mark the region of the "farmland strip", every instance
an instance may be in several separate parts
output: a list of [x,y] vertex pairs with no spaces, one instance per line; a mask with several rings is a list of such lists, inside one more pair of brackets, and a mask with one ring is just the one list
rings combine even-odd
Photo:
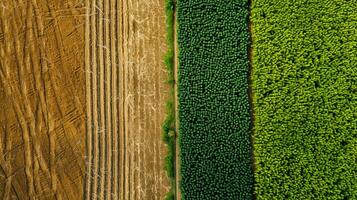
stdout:
[[[163,101],[167,91],[161,82],[165,74],[162,68],[161,58],[165,47],[162,42],[164,38],[163,10],[159,11],[164,2],[155,1],[151,2],[143,1],[123,0],[117,1],[113,0],[93,1],[87,3],[87,23],[87,29],[90,33],[86,37],[88,49],[86,55],[86,70],[90,72],[86,77],[86,84],[88,103],[87,117],[88,138],[87,153],[90,163],[87,168],[86,189],[86,199],[117,199],[121,200],[130,199],[162,199],[167,189],[167,181],[163,171],[163,160],[160,156],[165,149],[163,143],[160,139],[159,123],[164,116],[163,109]],[[93,130],[89,128],[93,126]]]
[[326,1],[254,0],[252,13],[253,25],[253,63],[254,67],[253,75],[254,102],[256,114],[255,130],[256,180],[256,187],[257,199],[357,199],[357,164],[356,160],[357,144],[357,33],[357,6],[356,1],[346,1],[338,0]]
[[103,23],[104,25],[104,20],[105,10],[104,5],[105,1],[101,0],[96,3],[98,16],[97,20],[98,36],[97,34],[98,41],[97,46],[99,67],[98,74],[99,79],[98,86],[99,84],[98,93],[99,98],[98,105],[98,115],[99,121],[98,119],[99,129],[98,133],[99,158],[98,165],[99,167],[98,174],[95,175],[101,178],[96,179],[98,180],[98,187],[96,193],[98,199],[104,199],[104,190],[103,192],[104,186],[105,176],[104,172],[105,164],[105,156],[106,158],[105,149],[106,144],[105,137],[107,133],[105,122],[105,82],[108,80],[105,80],[105,64],[104,56],[105,58],[104,52],[104,48],[106,48],[104,44],[104,40],[107,36],[105,33]]
[[244,0],[225,1],[219,0],[179,0],[177,9],[178,13],[178,36],[179,58],[178,79],[179,115],[179,137],[181,169],[181,185],[182,199],[238,199],[247,200],[252,199],[253,175],[251,167],[251,144],[250,139],[251,127],[248,92],[248,23],[248,1]]
[[[5,199],[81,199],[83,194],[82,186],[84,162],[84,155],[85,116],[83,112],[85,108],[84,85],[84,40],[84,16],[82,12],[84,5],[80,4],[73,6],[74,0],[66,1],[65,5],[46,0],[14,1],[1,1],[0,12],[0,106],[1,137],[0,142],[1,149],[0,162],[0,198]],[[58,16],[58,10],[64,10],[70,11],[65,20]],[[66,174],[71,173],[71,178]],[[80,14],[77,17],[74,13]]]
[[178,199],[177,190],[177,186],[178,182],[176,178],[176,172],[178,168],[176,161],[177,156],[176,147],[177,140],[176,138],[177,134],[177,130],[175,122],[177,121],[176,114],[176,94],[175,90],[176,85],[175,81],[176,79],[175,60],[175,20],[175,12],[176,2],[173,0],[165,0],[166,27],[166,36],[167,50],[164,61],[166,66],[167,74],[167,81],[169,88],[169,95],[166,104],[166,109],[167,115],[165,120],[162,126],[163,132],[163,139],[167,146],[168,152],[165,158],[165,169],[168,176],[170,180],[170,189],[166,195],[164,199],[169,200]]
[[90,0],[86,0],[85,5],[86,3],[86,11],[85,34],[85,68],[86,66],[85,73],[86,77],[85,81],[86,87],[86,119],[87,117],[86,124],[86,167],[85,180],[87,181],[84,185],[83,196],[86,200],[89,196],[91,182],[92,160],[92,138],[93,132],[92,123],[92,92],[91,88],[92,80],[91,53],[90,49],[91,45],[90,43],[91,39],[91,27],[90,23],[91,19],[91,15]]
[[[120,49],[118,63],[118,85],[119,93],[118,91],[119,104],[118,108],[119,112],[119,121],[120,119],[119,128],[119,137],[120,142],[118,147],[120,151],[120,157],[119,166],[126,166],[126,162],[125,130],[126,129],[125,124],[124,118],[125,110],[125,102],[123,97],[125,96],[125,80],[124,80],[126,68],[121,66],[125,66],[126,54],[126,44],[124,40],[126,36],[125,31],[126,27],[124,23],[125,16],[124,9],[124,0],[120,0],[118,4],[118,8],[119,14],[117,18],[119,22],[118,25],[119,37],[118,46]],[[119,193],[119,199],[121,200],[125,199],[126,191],[126,167],[124,169],[120,170],[119,183],[120,188]]]
[[174,100],[173,98],[174,103],[174,107],[175,139],[175,160],[174,158],[175,164],[174,162],[175,170],[175,194],[176,200],[181,200],[182,198],[180,190],[180,168],[181,164],[180,159],[180,148],[178,138],[179,120],[178,107],[179,103],[178,98],[178,69],[179,65],[178,52],[178,38],[177,31],[178,27],[177,18],[177,0],[175,0],[174,3],[173,24],[173,49],[174,77],[173,76],[174,82]]
[[87,111],[87,153],[88,159],[86,183],[85,184],[85,199],[91,199],[95,198],[104,199],[118,199],[119,194],[118,187],[118,177],[116,177],[119,173],[118,161],[119,157],[118,146],[118,128],[116,128],[119,123],[117,117],[118,103],[116,95],[117,83],[117,63],[118,57],[115,36],[117,23],[110,23],[115,22],[117,15],[111,10],[115,5],[114,1],[98,1],[94,0],[90,2],[87,0],[87,24],[87,30],[90,30],[86,37],[86,41],[88,49],[86,52],[86,69]]
[[106,128],[107,134],[105,135],[106,147],[106,158],[104,162],[106,167],[104,171],[105,178],[104,182],[105,188],[103,188],[104,195],[104,199],[111,199],[111,182],[112,184],[111,176],[113,172],[112,169],[112,142],[114,139],[113,134],[114,134],[111,126],[112,118],[111,114],[112,106],[111,108],[112,100],[112,89],[111,85],[112,83],[111,76],[113,65],[110,59],[113,52],[111,52],[111,45],[110,41],[113,40],[110,27],[111,18],[110,17],[110,13],[112,12],[111,7],[111,0],[106,0],[104,4],[104,15],[105,13],[104,20],[105,25],[104,34],[106,35],[105,40],[104,48],[106,56],[105,61],[106,62],[105,69],[105,89],[106,93],[105,98],[105,117]]
[[119,110],[121,110],[119,104],[120,103],[118,94],[119,92],[119,72],[118,68],[119,64],[119,50],[120,52],[119,45],[120,40],[119,33],[119,16],[118,12],[120,12],[118,5],[119,5],[118,1],[111,1],[112,5],[112,11],[111,9],[112,18],[111,22],[112,32],[111,48],[112,64],[115,67],[112,67],[112,84],[113,90],[112,88],[113,96],[112,94],[113,101],[112,105],[113,109],[112,108],[113,132],[113,138],[114,136],[113,145],[113,164],[112,162],[113,174],[112,178],[113,180],[112,188],[113,198],[116,199],[120,199],[119,193],[120,189],[120,179],[119,164],[121,156],[119,148],[120,138],[120,134],[115,134],[119,132],[120,123],[119,118]]
[[[99,103],[98,96],[98,62],[97,58],[98,54],[97,49],[98,36],[97,38],[98,33],[97,28],[97,20],[99,11],[97,9],[97,4],[96,0],[92,0],[92,16],[93,14],[92,23],[92,53],[93,77],[92,81],[93,91],[93,121],[94,126],[93,139],[93,148],[94,146],[93,152],[94,156],[93,157],[93,169],[91,177],[93,180],[93,182],[91,190],[91,195],[95,194],[95,198],[97,198],[96,193],[97,195],[98,182],[99,172],[98,168],[99,162],[98,152],[99,150],[98,137],[99,133],[98,116],[98,101]],[[91,196],[88,198],[92,198]]]
[[115,194],[115,190],[113,193],[113,185],[115,185],[115,177],[117,176],[115,159],[118,158],[117,149],[114,145],[117,141],[117,135],[115,129],[115,121],[113,121],[115,118],[113,110],[116,104],[116,98],[114,90],[115,90],[115,77],[116,59],[115,61],[116,49],[114,48],[115,40],[116,36],[114,32],[116,26],[115,19],[116,8],[114,7],[115,3],[114,1],[108,1],[109,7],[107,17],[107,31],[109,32],[109,36],[107,39],[107,45],[110,47],[106,50],[110,52],[110,56],[108,56],[108,60],[110,67],[110,71],[109,69],[107,75],[109,80],[108,82],[109,92],[107,97],[108,101],[108,110],[107,110],[109,118],[108,121],[108,130],[111,132],[107,138],[108,144],[108,149],[107,147],[109,161],[108,164],[109,170],[108,168],[107,186],[106,195],[108,200],[112,198],[117,199],[119,198]]

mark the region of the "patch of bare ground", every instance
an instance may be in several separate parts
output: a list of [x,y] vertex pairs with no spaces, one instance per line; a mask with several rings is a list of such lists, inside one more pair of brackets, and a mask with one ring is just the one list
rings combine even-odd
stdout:
[[151,200],[162,199],[170,187],[164,169],[164,158],[166,154],[166,149],[161,137],[161,125],[165,117],[165,102],[167,98],[168,87],[164,83],[167,75],[162,61],[166,50],[165,35],[164,1],[124,0],[107,0],[101,1],[87,0],[86,55],[87,147],[88,160],[85,193],[86,199],[97,198],[101,199],[140,200]]
[[85,5],[79,0],[56,1],[40,0],[34,0],[22,1],[11,0],[0,2],[0,162],[0,199],[82,199],[83,180],[85,172],[85,115],[84,41]]

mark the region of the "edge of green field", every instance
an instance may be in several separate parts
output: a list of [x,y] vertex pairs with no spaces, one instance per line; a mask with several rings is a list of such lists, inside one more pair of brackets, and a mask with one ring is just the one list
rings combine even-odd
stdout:
[[164,122],[162,126],[163,134],[163,141],[166,143],[168,151],[165,160],[165,169],[170,183],[170,187],[169,192],[165,195],[165,200],[174,200],[175,198],[176,179],[175,168],[175,155],[176,151],[175,146],[176,141],[175,112],[175,103],[174,105],[175,97],[175,90],[174,86],[175,82],[174,67],[174,21],[174,0],[165,0],[166,26],[167,51],[164,60],[165,65],[168,76],[167,83],[169,86],[169,95],[168,99],[166,103],[166,111],[167,115]]
[[248,0],[236,1],[208,0],[180,0],[177,5],[178,27],[179,62],[178,73],[179,79],[178,86],[180,127],[178,136],[180,145],[181,177],[180,185],[182,198],[187,200],[216,199],[248,200],[254,198],[253,191],[253,179],[251,151],[251,124],[248,91],[248,82],[249,70],[248,51],[249,41],[248,24],[249,18],[248,14],[249,6]]

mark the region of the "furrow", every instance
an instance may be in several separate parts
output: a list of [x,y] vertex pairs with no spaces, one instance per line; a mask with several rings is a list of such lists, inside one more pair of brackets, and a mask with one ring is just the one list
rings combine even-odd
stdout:
[[125,133],[124,134],[125,136],[123,149],[124,147],[125,149],[124,155],[125,155],[124,159],[125,165],[122,167],[126,167],[124,168],[125,174],[125,189],[124,191],[125,195],[124,199],[129,199],[130,190],[129,189],[129,183],[130,170],[129,166],[130,160],[130,153],[129,140],[128,133],[130,129],[128,122],[129,120],[130,113],[128,113],[128,108],[127,103],[128,105],[129,78],[129,73],[130,75],[128,59],[129,57],[129,50],[128,37],[129,39],[128,20],[129,16],[128,11],[129,13],[128,4],[128,0],[125,0],[125,3],[123,3],[123,33],[124,53],[125,57],[123,58],[124,64],[123,68],[124,72],[122,73],[124,82],[125,83],[124,88],[123,103],[124,121],[123,121],[125,128]]
[[112,69],[111,56],[111,45],[110,41],[112,40],[111,35],[110,25],[111,21],[110,15],[111,11],[110,1],[106,0],[105,3],[104,13],[105,15],[105,45],[106,65],[105,69],[106,73],[105,79],[106,91],[106,97],[105,106],[106,116],[105,118],[107,134],[106,135],[106,152],[105,159],[106,173],[104,185],[105,185],[104,194],[104,199],[111,199],[111,178],[112,170],[111,165],[112,161],[111,159],[112,151],[112,147],[111,142],[113,139],[113,133],[111,127],[111,104],[112,100],[111,87],[111,73]]
[[116,42],[116,50],[117,48],[116,56],[117,60],[116,61],[116,72],[115,70],[116,77],[115,84],[117,89],[115,91],[115,96],[117,101],[116,104],[115,117],[116,115],[116,123],[117,134],[118,140],[116,144],[116,149],[119,156],[117,162],[117,171],[118,175],[116,178],[118,186],[117,191],[118,199],[121,200],[121,195],[123,191],[122,189],[124,185],[122,180],[124,180],[123,174],[120,166],[124,166],[122,161],[124,157],[122,149],[124,148],[121,142],[125,140],[121,137],[124,132],[123,128],[122,128],[124,124],[122,120],[123,118],[123,108],[122,93],[124,90],[123,84],[119,81],[123,80],[120,74],[122,74],[120,67],[122,66],[122,62],[123,44],[121,35],[122,31],[122,22],[121,24],[122,17],[122,13],[121,0],[118,0],[115,7],[117,8],[116,17],[116,30],[115,35],[117,35],[118,39]]
[[134,125],[135,121],[135,111],[133,107],[135,104],[136,97],[135,90],[135,62],[132,58],[135,52],[135,46],[133,45],[135,36],[131,25],[131,21],[133,18],[135,13],[131,11],[135,11],[133,5],[133,0],[129,0],[128,5],[128,10],[130,13],[127,19],[128,33],[128,48],[129,52],[128,61],[129,66],[128,67],[128,73],[125,75],[129,77],[128,86],[128,96],[126,96],[127,103],[126,104],[128,112],[127,120],[127,135],[129,143],[129,147],[130,149],[128,153],[129,155],[129,164],[128,168],[129,174],[129,189],[128,191],[130,200],[135,198],[135,178],[134,180],[135,172],[135,136],[136,138],[135,131],[136,129]]
[[[175,143],[175,160],[174,158],[175,164],[175,186],[176,186],[175,190],[175,194],[176,200],[181,200],[182,198],[180,188],[180,179],[181,181],[180,172],[180,165],[181,167],[180,158],[180,150],[178,138],[179,138],[179,121],[178,102],[179,104],[178,95],[178,69],[179,65],[178,54],[178,47],[177,22],[177,10],[175,6],[174,10],[174,14],[173,25],[174,29],[173,33],[174,39],[174,55],[173,53],[174,61],[174,95],[175,125],[175,132],[176,136]],[[177,4],[177,0],[175,0],[175,5]]]
[[86,172],[85,179],[86,181],[84,191],[84,199],[89,199],[90,195],[90,188],[92,181],[91,177],[92,165],[92,136],[93,132],[92,127],[92,89],[92,75],[91,50],[90,52],[91,44],[91,26],[90,22],[92,17],[91,16],[91,5],[90,0],[86,0],[85,4],[86,8],[86,12],[85,33],[85,70],[86,82],[85,80],[86,86],[86,120],[87,118],[86,125]]
[[92,103],[93,109],[92,107],[93,117],[93,123],[94,129],[93,134],[93,138],[92,142],[94,147],[93,150],[93,171],[92,169],[90,178],[93,179],[93,183],[91,187],[89,200],[90,199],[94,198],[92,197],[93,193],[96,194],[96,191],[98,183],[98,159],[99,161],[98,154],[99,147],[98,144],[98,134],[99,130],[98,125],[98,103],[97,105],[98,99],[98,71],[97,67],[98,63],[97,56],[97,15],[96,0],[92,0],[92,8],[91,6],[92,14],[91,12],[92,18],[91,22],[92,28],[91,33],[92,38],[91,39],[92,47],[91,45],[92,53],[92,62],[91,64],[93,68],[92,90],[93,92],[92,99],[93,105]]
[[[138,29],[139,29],[138,24],[135,18],[132,21],[133,30],[133,34],[135,34],[134,38],[136,51],[134,56],[140,60],[136,62],[135,70],[136,69],[135,77],[135,81],[134,83],[136,87],[135,89],[135,93],[137,96],[135,104],[136,120],[135,130],[138,131],[135,133],[136,137],[136,143],[135,141],[136,151],[135,155],[136,157],[135,161],[136,165],[135,170],[136,174],[135,178],[136,178],[134,190],[136,195],[134,199],[142,199],[141,196],[142,187],[141,182],[141,173],[143,169],[140,167],[141,161],[140,156],[141,158],[141,147],[145,145],[145,140],[141,139],[146,135],[143,135],[143,130],[145,130],[144,124],[145,120],[142,113],[145,106],[143,104],[143,96],[145,91],[142,89],[144,77],[141,76],[143,67],[142,62],[144,58],[143,55],[140,55],[141,50],[142,46],[141,39]],[[135,1],[135,8],[137,11],[138,15],[141,15],[140,5],[142,4],[138,1]]]
[[128,12],[129,12],[128,5],[128,0],[126,0],[126,2],[124,5],[124,9],[125,15],[124,22],[125,24],[123,25],[125,29],[124,36],[124,40],[126,48],[125,49],[125,72],[124,76],[125,82],[124,106],[124,112],[125,133],[125,144],[124,144],[126,149],[125,156],[125,188],[125,199],[130,199],[130,167],[130,157],[131,159],[130,153],[131,147],[129,146],[130,144],[130,140],[128,132],[130,131],[129,121],[130,119],[129,117],[131,113],[129,113],[128,106],[129,96],[128,92],[129,92],[130,81],[129,76],[130,78],[130,64],[128,59],[130,54],[129,55],[130,50],[129,41],[129,25],[128,21],[129,17]]
[[120,183],[119,198],[120,200],[124,200],[126,196],[126,169],[126,145],[125,147],[126,142],[125,133],[126,135],[125,126],[125,103],[124,98],[126,90],[125,81],[124,76],[125,78],[125,69],[126,63],[124,62],[126,54],[125,49],[126,51],[126,44],[124,41],[125,32],[126,28],[124,22],[125,15],[124,14],[125,7],[123,1],[127,0],[120,0],[118,6],[119,13],[118,18],[119,23],[118,24],[119,37],[118,46],[120,50],[119,55],[118,77],[118,81],[119,95],[118,94],[119,102],[119,107],[118,105],[119,111],[119,139],[120,137],[119,147],[121,155],[120,158],[119,166],[121,166],[120,170],[120,174],[121,179],[119,179]]
[[117,13],[118,11],[116,5],[118,1],[111,1],[110,18],[111,38],[110,42],[111,48],[110,47],[111,55],[111,66],[112,64],[111,71],[111,97],[112,99],[111,104],[112,108],[110,113],[112,118],[111,119],[112,123],[111,130],[113,135],[112,144],[112,162],[111,166],[112,170],[112,175],[109,181],[111,182],[111,189],[112,199],[119,199],[118,192],[119,185],[118,184],[118,180],[119,176],[118,171],[119,165],[118,160],[119,160],[118,137],[118,131],[117,127],[118,123],[117,112],[118,114],[117,107],[118,98],[117,95],[117,89],[119,89],[116,84],[117,80],[117,49],[116,40],[118,36],[117,27],[118,20],[117,19]]

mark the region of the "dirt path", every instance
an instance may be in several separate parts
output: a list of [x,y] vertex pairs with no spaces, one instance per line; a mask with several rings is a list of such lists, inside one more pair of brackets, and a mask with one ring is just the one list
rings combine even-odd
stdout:
[[[182,198],[179,184],[181,179],[180,176],[180,156],[179,158],[180,152],[179,143],[178,139],[179,129],[179,125],[178,104],[178,71],[179,67],[178,52],[179,54],[178,46],[177,29],[178,31],[177,14],[177,7],[178,6],[176,6],[174,12],[174,22],[173,20],[174,26],[173,24],[174,30],[174,64],[175,84],[175,110],[176,118],[175,116],[176,122],[175,120],[176,136],[176,143],[175,148],[176,146],[175,154],[176,152],[175,159],[176,179],[176,190],[175,188],[176,194],[176,198],[177,200],[181,200]],[[177,4],[177,1],[175,1],[175,5],[178,5]]]
[[46,0],[30,0],[28,1],[1,1],[0,6],[0,136],[0,199],[81,199],[85,164],[84,160],[85,150],[85,138],[84,58],[84,31],[85,9],[80,0],[68,0],[60,3]]
[[165,116],[165,102],[167,98],[168,87],[164,83],[167,75],[164,70],[163,59],[166,50],[164,5],[164,1],[124,0],[120,1],[110,0],[99,1],[93,0],[87,0],[88,10],[86,40],[86,72],[87,128],[87,142],[88,162],[85,189],[86,198],[113,199],[148,199],[152,200],[162,199],[168,190],[168,181],[163,167],[166,150],[165,146],[161,139],[161,125]]

